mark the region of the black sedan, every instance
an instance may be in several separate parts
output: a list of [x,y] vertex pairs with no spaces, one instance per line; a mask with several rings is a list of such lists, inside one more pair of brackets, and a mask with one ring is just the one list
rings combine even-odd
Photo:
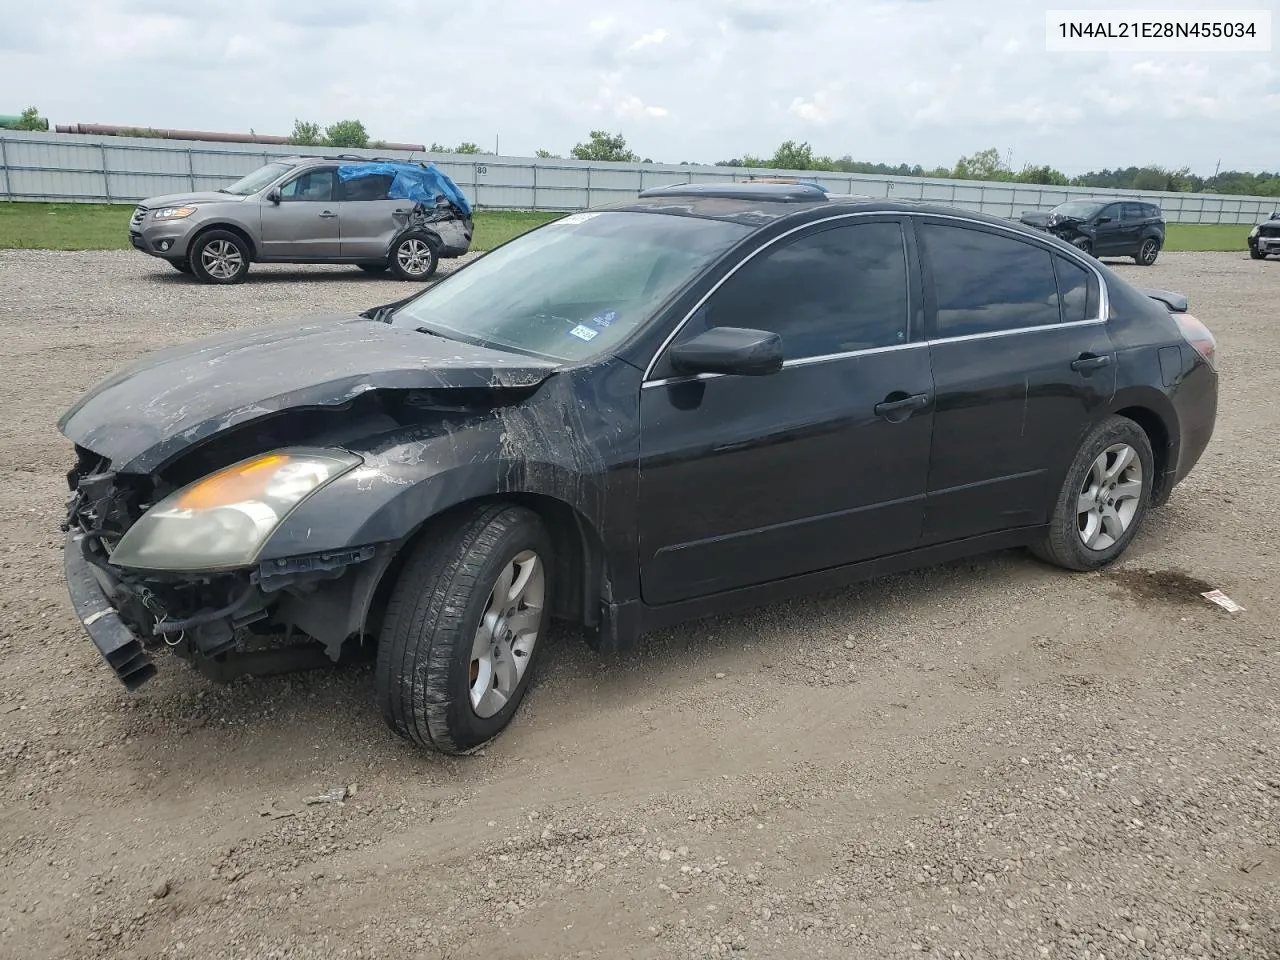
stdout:
[[376,696],[389,727],[409,740],[450,753],[475,749],[506,726],[525,693],[552,616],[577,623],[597,651],[618,651],[662,625],[983,551],[1020,546],[1067,570],[1092,570],[1113,561],[1201,456],[1215,426],[1215,340],[1176,293],[1140,291],[1081,251],[1043,232],[955,209],[880,200],[834,199],[805,184],[675,186],[555,221],[494,250],[410,299],[356,315],[261,327],[156,353],[96,386],[59,421],[75,448],[65,554],[72,601],[92,640],[130,689],[155,673],[152,650],[168,648],[215,677],[267,672],[360,655],[376,656]]

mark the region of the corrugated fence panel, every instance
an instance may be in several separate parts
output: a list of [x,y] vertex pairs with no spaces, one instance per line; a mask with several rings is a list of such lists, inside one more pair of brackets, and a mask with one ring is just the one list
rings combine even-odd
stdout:
[[0,132],[0,199],[130,203],[162,194],[212,190],[225,186],[272,159],[293,154],[383,156],[431,161],[450,176],[478,207],[565,211],[633,196],[640,190],[678,183],[741,180],[754,176],[788,175],[817,181],[835,193],[938,202],[1003,217],[1016,217],[1026,210],[1046,210],[1069,199],[1132,197],[1161,205],[1168,222],[1254,224],[1280,208],[1280,198],[1114,190],[831,173],[682,165],[590,163],[586,161],[449,154],[430,154],[281,145],[222,143],[6,131]]

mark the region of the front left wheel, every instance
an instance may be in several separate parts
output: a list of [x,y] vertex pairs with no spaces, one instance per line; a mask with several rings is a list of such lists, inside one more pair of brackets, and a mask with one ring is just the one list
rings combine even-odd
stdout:
[[228,230],[214,229],[200,235],[193,244],[189,258],[193,273],[203,282],[211,284],[234,284],[242,282],[249,272],[251,256],[248,245],[242,237]]
[[383,718],[396,734],[418,745],[451,754],[468,753],[498,735],[510,722],[527,690],[544,633],[549,626],[553,563],[551,540],[536,514],[515,505],[489,504],[449,517],[428,533],[409,558],[393,588],[378,641],[376,696]]

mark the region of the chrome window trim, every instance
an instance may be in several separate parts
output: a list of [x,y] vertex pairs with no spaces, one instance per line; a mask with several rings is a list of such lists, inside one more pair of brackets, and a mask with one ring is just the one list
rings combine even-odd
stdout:
[[[670,383],[719,378],[722,374],[706,374],[650,379],[659,359],[692,318],[720,288],[746,264],[776,243],[808,228],[833,222],[871,216],[949,220],[1006,233],[1024,242],[1040,240],[1017,228],[957,215],[915,211],[876,210],[842,213],[801,224],[771,239],[737,263],[696,302],[659,346],[644,370],[642,387],[666,385]],[[1099,285],[1098,315],[1084,320],[938,338],[898,345],[817,357],[797,358],[784,362],[783,367],[841,359],[863,354],[957,341],[992,338],[1031,332],[1105,323],[1109,315],[1110,304],[1106,280],[1098,269],[1075,254],[1073,249],[1061,249],[1052,245],[1032,242],[1032,246],[1040,246],[1092,272]]]
[[[787,369],[869,355],[906,350],[928,346],[930,341],[914,341],[909,343],[876,347],[844,352],[791,359],[783,362],[782,368]],[[642,389],[679,383],[701,381],[719,378],[728,375],[720,373],[701,373],[703,374],[679,375],[660,379],[648,380],[642,383]]]

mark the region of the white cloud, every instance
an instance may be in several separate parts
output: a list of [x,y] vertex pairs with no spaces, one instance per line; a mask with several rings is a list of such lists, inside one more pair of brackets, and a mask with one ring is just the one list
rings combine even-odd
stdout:
[[[34,104],[55,123],[87,122],[287,133],[296,118],[323,123],[360,117],[375,138],[426,143],[501,140],[503,150],[528,154],[540,147],[563,153],[601,123],[623,132],[634,151],[657,160],[718,160],[749,153],[768,156],[782,140],[808,140],[816,153],[935,166],[992,146],[1022,162],[1052,164],[1069,172],[1153,162],[1210,171],[1220,158],[1224,167],[1276,168],[1280,149],[1280,74],[1274,54],[1048,54],[1044,49],[1044,10],[1063,5],[1052,0],[650,0],[646,5],[597,0],[585,17],[577,0],[503,0],[442,6],[419,0],[389,0],[371,5],[342,0],[225,0],[216,6],[153,0],[43,0],[38,4],[1,0],[0,88],[17,107]],[[1161,0],[1160,7],[1205,7],[1204,0]],[[81,42],[66,44],[65,24],[75,22]],[[1280,24],[1280,0],[1249,0],[1272,10]]]
[[629,45],[628,51],[638,51],[649,46],[661,45],[672,35],[665,29],[658,29],[642,35]]

